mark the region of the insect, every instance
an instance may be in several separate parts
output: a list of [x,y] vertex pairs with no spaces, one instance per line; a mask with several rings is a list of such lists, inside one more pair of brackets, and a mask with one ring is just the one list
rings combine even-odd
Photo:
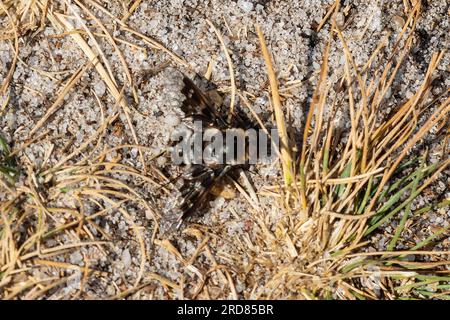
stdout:
[[[212,189],[222,182],[225,177],[232,175],[236,172],[238,168],[246,168],[246,164],[214,163],[189,164],[181,176],[183,182],[178,189],[178,200],[174,203],[170,205],[170,209],[165,218],[166,225],[165,229],[174,227],[178,229],[184,221],[202,209],[207,201]],[[222,98],[218,93],[214,84],[196,74],[195,80],[201,85],[196,85],[192,80],[184,75],[183,82],[184,85],[182,91],[185,97],[181,108],[185,115],[183,122],[190,126],[195,121],[200,122],[203,128],[207,130],[213,128],[221,131],[232,128],[246,129],[253,126],[253,125],[243,113],[238,111],[228,120],[225,116],[224,107],[222,103]]]

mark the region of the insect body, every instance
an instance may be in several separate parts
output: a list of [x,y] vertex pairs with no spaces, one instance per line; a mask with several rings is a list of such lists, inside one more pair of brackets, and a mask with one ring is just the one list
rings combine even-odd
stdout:
[[[189,164],[181,177],[183,181],[182,185],[178,188],[178,200],[170,206],[171,209],[165,218],[171,229],[174,225],[177,229],[184,221],[195,213],[203,208],[212,189],[220,183],[224,177],[236,171],[236,169],[245,167],[245,165],[212,161],[214,162]],[[189,128],[193,122],[199,122],[204,130],[213,129],[220,131],[232,128],[240,128],[244,129],[249,126],[249,121],[242,115],[233,115],[231,122],[224,117],[221,98],[211,83],[207,83],[203,90],[187,77],[183,78],[184,85],[182,92],[186,98],[183,103],[181,108],[185,115],[184,121]]]

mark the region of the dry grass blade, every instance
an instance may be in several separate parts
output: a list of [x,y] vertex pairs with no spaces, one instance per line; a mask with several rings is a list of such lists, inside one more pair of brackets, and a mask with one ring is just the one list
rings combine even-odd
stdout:
[[11,29],[12,28],[14,36],[14,54],[10,69],[9,69],[8,73],[3,82],[0,88],[1,95],[5,95],[8,89],[9,85],[14,73],[18,58],[19,52],[19,42],[17,29],[16,22],[11,15],[8,10],[3,3],[1,0],[0,5],[0,6],[3,12],[8,16],[10,24]]
[[278,86],[276,77],[269,52],[267,48],[261,28],[256,25],[256,30],[258,35],[263,57],[266,64],[267,72],[270,84],[272,99],[276,122],[278,129],[281,146],[281,159],[283,170],[285,184],[289,187],[294,180],[293,161],[289,144],[289,139],[287,133],[285,121],[278,90]]
[[230,73],[231,91],[231,95],[229,113],[228,119],[229,119],[233,116],[234,112],[236,93],[236,88],[234,71],[232,61],[226,45],[221,34],[210,20],[206,19],[207,22],[214,31],[220,42],[223,49],[223,51],[227,60],[229,73]]
[[46,112],[44,116],[40,119],[31,131],[30,130],[29,137],[34,136],[37,131],[43,126],[50,116],[52,116],[55,112],[61,105],[67,93],[77,84],[80,79],[89,69],[93,65],[89,62],[84,65],[80,66],[80,67],[70,78],[67,82],[63,89],[58,95],[54,102]]

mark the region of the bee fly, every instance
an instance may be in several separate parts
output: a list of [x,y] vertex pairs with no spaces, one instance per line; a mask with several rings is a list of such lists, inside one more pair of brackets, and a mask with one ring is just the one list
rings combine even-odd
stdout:
[[[213,188],[217,187],[224,178],[236,172],[238,168],[247,168],[246,164],[225,163],[223,162],[214,162],[191,164],[187,165],[185,171],[181,175],[182,183],[177,192],[177,201],[168,204],[167,212],[164,218],[163,230],[173,229],[174,227],[178,229],[184,221],[203,208]],[[196,85],[192,80],[185,76],[183,79],[184,85],[182,91],[185,98],[182,104],[181,108],[185,115],[183,122],[187,127],[191,127],[194,121],[201,123],[203,130],[213,129],[222,132],[227,129],[247,129],[254,126],[244,114],[238,112],[228,121],[225,116],[225,108],[222,103],[222,99],[214,84],[197,74],[194,80],[200,84]]]

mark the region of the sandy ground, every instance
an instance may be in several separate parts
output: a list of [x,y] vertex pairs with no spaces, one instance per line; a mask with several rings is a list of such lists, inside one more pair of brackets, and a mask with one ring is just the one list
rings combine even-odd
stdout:
[[[212,79],[225,94],[225,104],[229,102],[230,78],[227,62],[218,38],[206,20],[213,22],[221,33],[231,55],[238,88],[246,93],[260,117],[267,123],[273,123],[272,110],[268,100],[266,71],[255,32],[255,24],[261,25],[278,73],[281,88],[286,88],[283,101],[293,134],[299,139],[305,112],[317,79],[325,43],[329,36],[328,22],[319,33],[315,31],[334,1],[195,1],[149,1],[143,0],[127,20],[130,27],[160,42],[187,62],[190,70],[172,62],[166,53],[151,48],[141,39],[116,27],[108,15],[93,7],[88,7],[118,40],[119,47],[134,80],[134,93],[128,84],[123,91],[131,108],[128,113],[139,143],[148,148],[143,151],[149,176],[164,187],[159,187],[145,180],[118,173],[114,177],[131,185],[150,204],[151,210],[140,203],[127,203],[124,207],[127,213],[114,209],[93,220],[109,237],[87,223],[85,232],[71,231],[41,242],[44,249],[75,242],[108,240],[107,244],[87,245],[74,248],[45,259],[77,266],[87,266],[99,272],[85,279],[82,271],[43,266],[30,269],[29,273],[36,279],[52,276],[65,276],[68,280],[46,292],[45,298],[103,298],[124,292],[140,279],[139,289],[123,295],[135,299],[192,298],[203,281],[208,283],[209,293],[202,292],[198,297],[225,298],[254,298],[265,293],[265,285],[271,281],[270,266],[265,266],[258,258],[271,252],[260,252],[256,234],[263,231],[257,221],[262,220],[273,231],[282,214],[273,198],[263,197],[259,199],[264,215],[255,212],[247,199],[237,190],[234,199],[216,198],[207,212],[174,236],[155,233],[155,216],[171,200],[170,185],[161,175],[174,179],[174,170],[165,154],[156,157],[169,146],[171,133],[183,116],[180,107],[183,97],[180,92],[182,72],[192,75],[193,71],[204,74],[213,60]],[[74,88],[64,97],[64,101],[38,130],[32,130],[50,107],[67,79],[87,62],[86,56],[71,37],[49,25],[42,31],[25,35],[20,41],[19,59],[9,87],[10,101],[2,111],[0,121],[2,135],[14,150],[30,139],[39,138],[19,152],[18,161],[26,171],[26,164],[31,164],[36,172],[45,172],[93,136],[104,121],[118,109],[98,71],[91,67],[84,71]],[[343,1],[343,11],[336,20],[343,30],[357,65],[364,65],[381,40],[391,47],[406,18],[402,1]],[[432,53],[449,46],[449,5],[444,1],[426,1],[415,37],[415,48],[402,67],[401,76],[395,80],[386,112],[412,95],[421,83]],[[99,149],[135,143],[124,111],[107,129]],[[410,238],[404,241],[414,243],[428,236],[430,226],[448,226],[450,215],[447,207],[431,212],[410,229]],[[97,45],[92,39],[88,40],[89,46],[100,47],[120,88],[127,81],[120,57],[104,37],[96,36]],[[100,209],[93,201],[83,201],[83,194],[74,197],[70,190],[48,200],[52,207],[77,208],[87,216]],[[248,175],[257,191],[265,184],[279,184],[279,167],[266,165],[254,167]],[[138,149],[129,147],[108,153],[105,160],[116,160],[142,171]],[[338,82],[345,61],[340,44],[335,40],[330,53],[331,81]],[[13,58],[12,41],[0,41],[0,83],[5,79]],[[450,56],[446,54],[436,76],[436,95],[449,86],[448,68]],[[428,192],[449,198],[449,172],[444,173]],[[68,10],[62,2],[55,7],[79,14],[93,32],[102,32],[97,24],[74,3]],[[116,17],[124,16],[124,9],[118,1],[102,3]],[[70,214],[61,210],[49,218],[50,225],[70,220]],[[36,187],[51,190],[53,178],[46,180],[36,175]],[[372,250],[385,249],[387,238],[382,235],[373,240]],[[95,142],[90,147],[68,162],[78,162],[94,148]],[[414,206],[421,207],[429,201],[425,195]],[[435,249],[448,249],[448,240]],[[142,240],[136,239],[135,228],[141,231]],[[73,19],[74,27],[82,29],[83,25]],[[25,183],[23,175],[17,183],[19,187]],[[231,277],[235,288],[227,286]],[[6,99],[5,94],[0,100],[0,107]],[[294,83],[302,83],[294,88],[288,88]]]

